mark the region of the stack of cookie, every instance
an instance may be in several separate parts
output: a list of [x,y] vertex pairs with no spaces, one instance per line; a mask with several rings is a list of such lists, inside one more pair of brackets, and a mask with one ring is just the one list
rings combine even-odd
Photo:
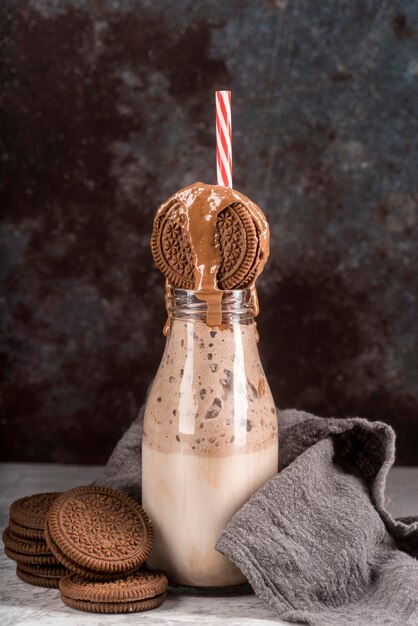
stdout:
[[[87,486],[75,488],[61,494],[41,494],[23,500],[39,499],[43,495],[45,503],[42,520],[37,521],[39,527],[36,541],[48,555],[49,561],[35,561],[36,566],[53,563],[57,573],[52,584],[42,585],[59,587],[62,600],[67,606],[85,611],[104,613],[118,613],[148,610],[159,606],[165,600],[168,581],[164,575],[146,570],[144,563],[153,546],[153,529],[147,514],[137,502],[125,494],[106,487]],[[16,544],[13,549],[10,538],[11,525],[21,524],[16,515],[12,516],[18,502],[11,506],[11,521],[3,536],[6,555],[17,560]],[[27,573],[21,569],[23,563],[20,559],[17,573],[21,579],[32,584],[41,584],[32,580],[33,572]],[[51,582],[51,573],[48,571],[48,581]],[[37,553],[37,559],[45,557]]]
[[3,539],[6,555],[17,563],[16,574],[22,580],[30,584],[43,587],[58,588],[61,577],[69,573],[68,569],[60,563],[52,553],[45,540],[44,526],[47,513],[52,503],[60,494],[56,493],[43,493],[19,499],[10,506],[9,524],[3,533]]

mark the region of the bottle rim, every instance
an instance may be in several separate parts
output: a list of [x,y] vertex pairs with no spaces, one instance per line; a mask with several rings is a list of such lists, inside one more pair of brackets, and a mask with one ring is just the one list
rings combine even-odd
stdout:
[[[167,290],[166,300],[168,313],[171,319],[205,320],[208,307],[206,301],[199,297],[199,292],[192,290],[179,288],[170,286]],[[221,310],[222,314],[222,322],[227,324],[236,321],[242,322],[254,320],[255,310],[253,289],[249,288],[244,289],[228,290],[222,290]]]

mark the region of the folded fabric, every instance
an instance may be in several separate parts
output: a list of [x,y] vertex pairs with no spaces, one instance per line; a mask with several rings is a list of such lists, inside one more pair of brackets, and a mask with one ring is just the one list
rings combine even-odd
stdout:
[[141,503],[142,465],[142,435],[143,429],[144,407],[143,405],[138,416],[118,442],[107,462],[103,474],[95,483],[101,486],[107,486],[124,491],[136,499]]
[[[409,518],[407,522],[394,520],[386,509],[384,492],[387,474],[394,460],[395,438],[393,430],[385,424],[357,418],[347,419],[319,418],[304,412],[288,410],[279,412],[280,448],[280,472],[259,489],[232,519],[218,541],[217,549],[233,561],[247,577],[256,594],[277,611],[281,618],[288,621],[325,626],[342,626],[356,624],[361,626],[418,625],[418,559],[418,518]],[[124,435],[111,456],[99,484],[121,488],[140,500],[142,416],[142,412]]]

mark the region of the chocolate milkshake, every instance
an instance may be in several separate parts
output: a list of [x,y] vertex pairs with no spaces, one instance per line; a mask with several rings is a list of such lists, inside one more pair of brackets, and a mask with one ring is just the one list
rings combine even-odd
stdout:
[[227,558],[217,552],[214,547],[222,530],[234,514],[265,481],[278,471],[278,441],[277,418],[273,399],[259,359],[254,317],[258,311],[254,284],[268,257],[268,227],[261,210],[243,195],[229,188],[196,184],[176,194],[160,207],[155,220],[152,247],[156,264],[166,275],[166,303],[168,316],[166,348],[146,405],[143,446],[143,505],[152,519],[155,531],[155,546],[148,560],[150,566],[166,573],[171,584],[199,587],[231,587],[245,582],[244,576]]

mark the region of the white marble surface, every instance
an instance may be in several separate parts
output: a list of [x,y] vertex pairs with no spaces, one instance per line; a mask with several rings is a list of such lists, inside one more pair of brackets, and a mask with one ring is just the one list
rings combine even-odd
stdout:
[[[254,595],[229,598],[210,598],[170,595],[164,604],[154,611],[125,615],[105,615],[81,613],[66,607],[60,600],[58,591],[29,586],[18,579],[14,574],[15,564],[2,553],[0,561],[0,626],[82,626],[86,625],[107,626],[138,624],[165,626],[189,625],[214,626],[253,626],[284,625],[270,609]],[[100,472],[100,467],[91,467],[33,464],[0,464],[0,492],[1,528],[6,527],[8,518],[8,508],[11,502],[19,497],[42,491],[64,490],[77,485],[91,482]],[[418,468],[397,468],[391,470],[387,488],[388,505],[394,516],[404,516],[418,514]]]

